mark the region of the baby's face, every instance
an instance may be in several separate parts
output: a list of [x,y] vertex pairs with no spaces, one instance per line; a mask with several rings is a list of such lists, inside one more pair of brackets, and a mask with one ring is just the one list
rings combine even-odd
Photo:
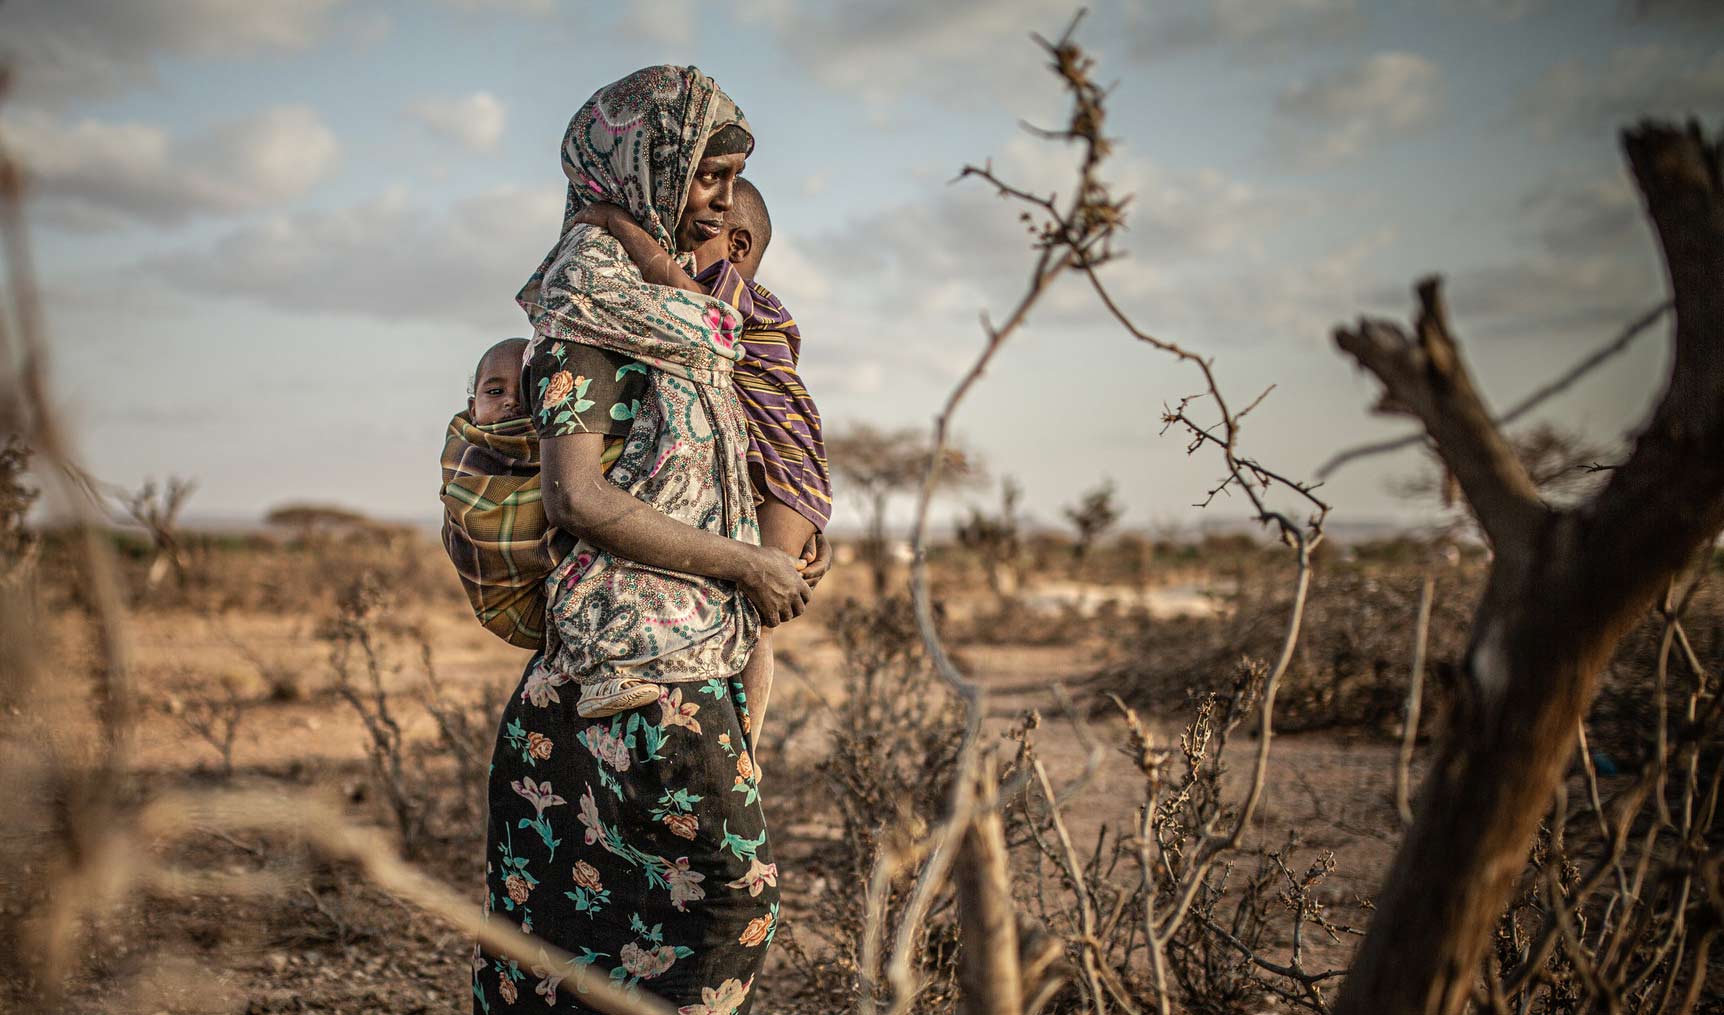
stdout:
[[476,425],[487,425],[522,415],[520,388],[521,356],[517,347],[494,348],[481,360],[476,376],[474,395],[469,401],[469,414]]
[[694,250],[697,271],[703,271],[711,265],[719,261],[728,259],[729,253],[731,228],[727,226],[717,235],[706,241]]
[[721,260],[728,260],[734,263],[744,279],[752,280],[759,265],[759,258],[754,255],[755,248],[751,231],[743,225],[727,223],[722,231],[695,249],[697,272]]

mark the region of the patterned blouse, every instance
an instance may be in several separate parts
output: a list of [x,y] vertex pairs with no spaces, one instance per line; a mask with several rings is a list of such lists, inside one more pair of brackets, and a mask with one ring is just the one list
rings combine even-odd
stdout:
[[[525,365],[521,384],[531,407],[534,425],[540,440],[578,433],[601,433],[607,437],[600,465],[607,471],[615,463],[650,382],[647,367],[626,355],[588,345],[542,337]],[[546,405],[557,405],[565,394],[572,396],[553,411]]]

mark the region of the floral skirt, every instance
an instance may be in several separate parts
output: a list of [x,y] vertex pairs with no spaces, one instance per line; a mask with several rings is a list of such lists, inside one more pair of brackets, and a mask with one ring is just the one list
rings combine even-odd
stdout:
[[[626,989],[648,991],[678,1006],[682,1015],[741,1015],[751,1009],[751,990],[776,929],[780,895],[748,742],[749,719],[740,681],[723,680],[670,685],[657,703],[602,719],[583,719],[575,713],[575,685],[527,691],[540,660],[535,656],[503,715],[491,765],[487,836],[485,918],[506,919],[573,955],[572,961]],[[561,964],[520,962],[474,951],[474,1012],[587,1012]]]

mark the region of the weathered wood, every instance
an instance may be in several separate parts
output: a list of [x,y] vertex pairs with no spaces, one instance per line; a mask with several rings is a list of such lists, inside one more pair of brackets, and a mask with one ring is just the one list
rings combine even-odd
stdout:
[[958,972],[961,1015],[1024,1015],[1015,911],[1010,888],[1008,856],[997,798],[995,769],[991,758],[984,757],[978,767],[974,812],[963,838],[953,876],[957,887],[962,948]]
[[1335,1008],[1337,1015],[1453,1015],[1466,1005],[1496,922],[1511,894],[1538,825],[1573,755],[1578,724],[1592,701],[1598,675],[1622,637],[1684,565],[1724,527],[1724,198],[1719,147],[1696,130],[1648,124],[1624,134],[1624,148],[1664,254],[1675,307],[1675,353],[1667,389],[1639,436],[1633,454],[1594,499],[1571,510],[1556,511],[1533,496],[1474,389],[1442,314],[1435,281],[1421,285],[1422,312],[1416,341],[1380,321],[1337,332],[1337,343],[1384,383],[1387,406],[1419,417],[1497,551],[1467,649],[1462,699],[1418,799],[1416,817],[1376,898],[1376,911]]

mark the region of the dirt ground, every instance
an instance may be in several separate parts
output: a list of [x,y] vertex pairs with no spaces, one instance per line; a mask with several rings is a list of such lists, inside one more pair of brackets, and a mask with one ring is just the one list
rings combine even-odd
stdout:
[[[235,897],[220,890],[219,877],[280,868],[280,852],[265,842],[213,835],[175,854],[180,867],[204,874],[209,890],[154,894],[127,906],[92,938],[73,1010],[96,1012],[468,1012],[469,941],[363,884],[355,873],[309,861],[292,869],[268,898]],[[132,615],[137,682],[147,702],[137,743],[137,765],[144,790],[221,781],[219,751],[190,732],[182,717],[189,706],[225,686],[251,701],[266,691],[257,660],[301,676],[302,700],[260,700],[246,708],[233,746],[233,786],[323,788],[354,813],[388,824],[365,760],[366,733],[350,707],[330,691],[329,646],[315,637],[321,617],[309,608],[222,612],[148,609]],[[1079,719],[1061,705],[1063,689],[1080,702],[1108,637],[1104,626],[1076,644],[962,646],[962,660],[991,693],[989,736],[1012,730],[1029,708],[1042,714],[1038,748],[1057,785],[1081,777],[1094,746],[1097,766],[1065,808],[1075,842],[1086,845],[1131,826],[1142,788],[1117,717]],[[1277,736],[1270,785],[1251,832],[1263,842],[1281,843],[1290,827],[1304,829],[1298,860],[1331,848],[1343,857],[1323,896],[1338,923],[1364,924],[1356,897],[1370,893],[1390,853],[1392,744],[1330,735]],[[761,755],[764,799],[782,873],[784,931],[806,947],[818,940],[807,931],[809,880],[798,876],[798,863],[842,831],[794,810],[773,792],[773,779],[806,780],[830,741],[830,704],[846,693],[823,617],[842,597],[863,591],[863,574],[839,571],[820,591],[810,615],[779,632],[778,648],[786,660],[774,689]],[[479,715],[493,717],[527,657],[481,630],[464,610],[451,576],[432,569],[426,594],[402,605],[391,619],[420,627],[451,695],[489,703]],[[419,864],[478,898],[483,859],[479,819],[452,806],[434,817]],[[437,738],[434,720],[411,702],[423,691],[420,670],[402,653],[388,681],[407,739],[427,746]],[[819,1010],[790,1002],[796,975],[782,948],[774,948],[759,986],[756,1012]],[[1177,742],[1179,721],[1172,717],[1147,717],[1162,742]],[[432,772],[455,800],[463,789],[433,763]],[[88,692],[82,680],[67,680],[54,689],[74,697]],[[1242,770],[1256,744],[1248,740],[1232,760]],[[1329,957],[1318,943],[1312,968]]]

